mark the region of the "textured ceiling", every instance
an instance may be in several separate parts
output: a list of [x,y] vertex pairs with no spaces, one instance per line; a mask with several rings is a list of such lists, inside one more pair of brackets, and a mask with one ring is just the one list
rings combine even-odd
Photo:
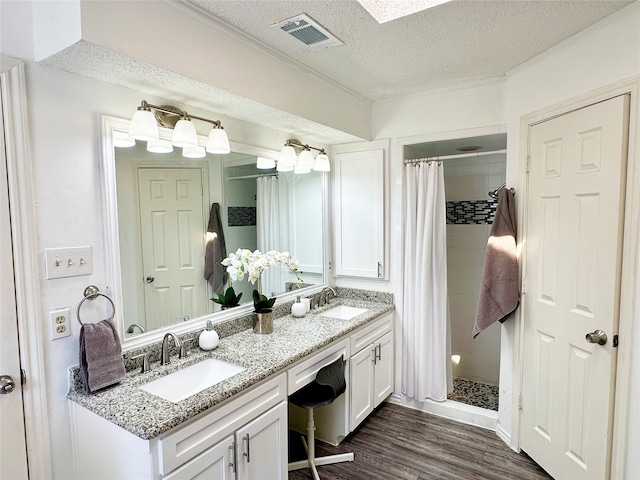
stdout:
[[[581,0],[577,1],[479,0],[457,0],[388,22],[380,25],[356,0],[230,0],[184,0],[187,4],[211,14],[287,57],[359,95],[373,101],[410,94],[440,86],[502,76],[508,71],[632,2],[607,0],[601,1]],[[344,46],[312,52],[302,43],[270,25],[305,12],[344,42]]]

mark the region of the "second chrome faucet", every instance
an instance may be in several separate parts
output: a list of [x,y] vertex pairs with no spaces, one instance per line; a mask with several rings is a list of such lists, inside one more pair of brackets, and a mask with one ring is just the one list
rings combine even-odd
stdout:
[[165,334],[162,342],[161,355],[161,365],[169,364],[170,362],[169,339],[172,338],[177,349],[179,349],[179,359],[183,358],[187,356],[187,352],[186,347],[173,332],[169,332]]

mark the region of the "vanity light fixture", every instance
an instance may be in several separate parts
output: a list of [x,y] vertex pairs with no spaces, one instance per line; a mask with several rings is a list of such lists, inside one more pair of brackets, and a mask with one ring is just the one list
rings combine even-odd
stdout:
[[[328,157],[323,149],[304,144],[294,139],[289,139],[285,144],[280,153],[279,159],[276,167],[277,171],[287,171],[294,170],[294,172],[299,174],[308,173],[312,170],[321,171],[330,171],[330,165]],[[319,152],[318,157],[314,160],[313,154],[310,150],[315,150]]]
[[276,162],[272,159],[261,157],[257,157],[257,163],[256,165],[257,169],[272,169],[276,167]]
[[[213,125],[207,141],[206,152],[218,154],[225,154],[230,153],[230,148],[228,138],[219,120],[213,120],[189,114],[175,107],[167,105],[159,106],[153,105],[143,100],[131,120],[129,135],[133,140],[154,141],[159,139],[158,124],[174,130],[171,142],[173,146],[185,148],[195,148],[199,146],[196,130],[192,120],[195,119],[209,123]],[[195,154],[192,150],[191,155]]]
[[183,157],[188,158],[203,158],[206,156],[206,152],[204,147],[198,146],[196,147],[187,147],[183,148],[183,154],[182,152]]
[[173,151],[173,147],[172,143],[168,140],[158,139],[160,140],[148,141],[147,144],[147,151],[154,153],[169,153]]
[[136,141],[124,132],[114,131],[113,134],[113,146],[121,148],[126,148],[135,146]]

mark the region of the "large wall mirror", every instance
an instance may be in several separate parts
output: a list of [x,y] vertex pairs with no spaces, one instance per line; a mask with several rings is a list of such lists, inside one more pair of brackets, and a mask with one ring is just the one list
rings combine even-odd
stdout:
[[[138,141],[133,147],[115,147],[114,134],[128,131],[129,121],[103,116],[102,123],[103,168],[102,175],[105,206],[106,242],[109,276],[108,294],[112,296],[116,305],[116,318],[124,344],[135,346],[154,339],[168,329],[179,333],[206,319],[222,320],[251,310],[251,292],[255,287],[246,279],[232,282],[221,277],[223,269],[212,269],[213,263],[221,261],[218,248],[223,241],[227,255],[241,248],[264,251],[287,251],[298,260],[301,273],[296,276],[285,268],[262,279],[262,292],[283,301],[299,293],[312,293],[324,284],[324,238],[327,180],[322,172],[299,174],[257,168],[258,157],[277,158],[277,152],[231,142],[232,153],[224,155],[207,154],[201,158],[185,158],[180,147],[169,153],[155,153],[147,151],[147,143]],[[237,294],[242,292],[241,307],[223,311],[210,299],[216,296],[222,285],[225,289],[232,284]],[[169,139],[172,131],[161,129],[161,138]]]

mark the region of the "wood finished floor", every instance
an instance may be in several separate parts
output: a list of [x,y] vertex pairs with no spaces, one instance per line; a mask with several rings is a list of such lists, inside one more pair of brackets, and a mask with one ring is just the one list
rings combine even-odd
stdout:
[[[525,454],[518,454],[509,449],[493,431],[467,425],[386,402],[337,448],[321,443],[316,446],[316,455],[320,456],[352,451],[355,461],[318,467],[321,480],[396,480],[465,479],[528,480],[551,478]],[[304,458],[304,452],[298,433],[290,436],[291,460]],[[289,472],[289,480],[304,480],[312,478],[309,469]]]

